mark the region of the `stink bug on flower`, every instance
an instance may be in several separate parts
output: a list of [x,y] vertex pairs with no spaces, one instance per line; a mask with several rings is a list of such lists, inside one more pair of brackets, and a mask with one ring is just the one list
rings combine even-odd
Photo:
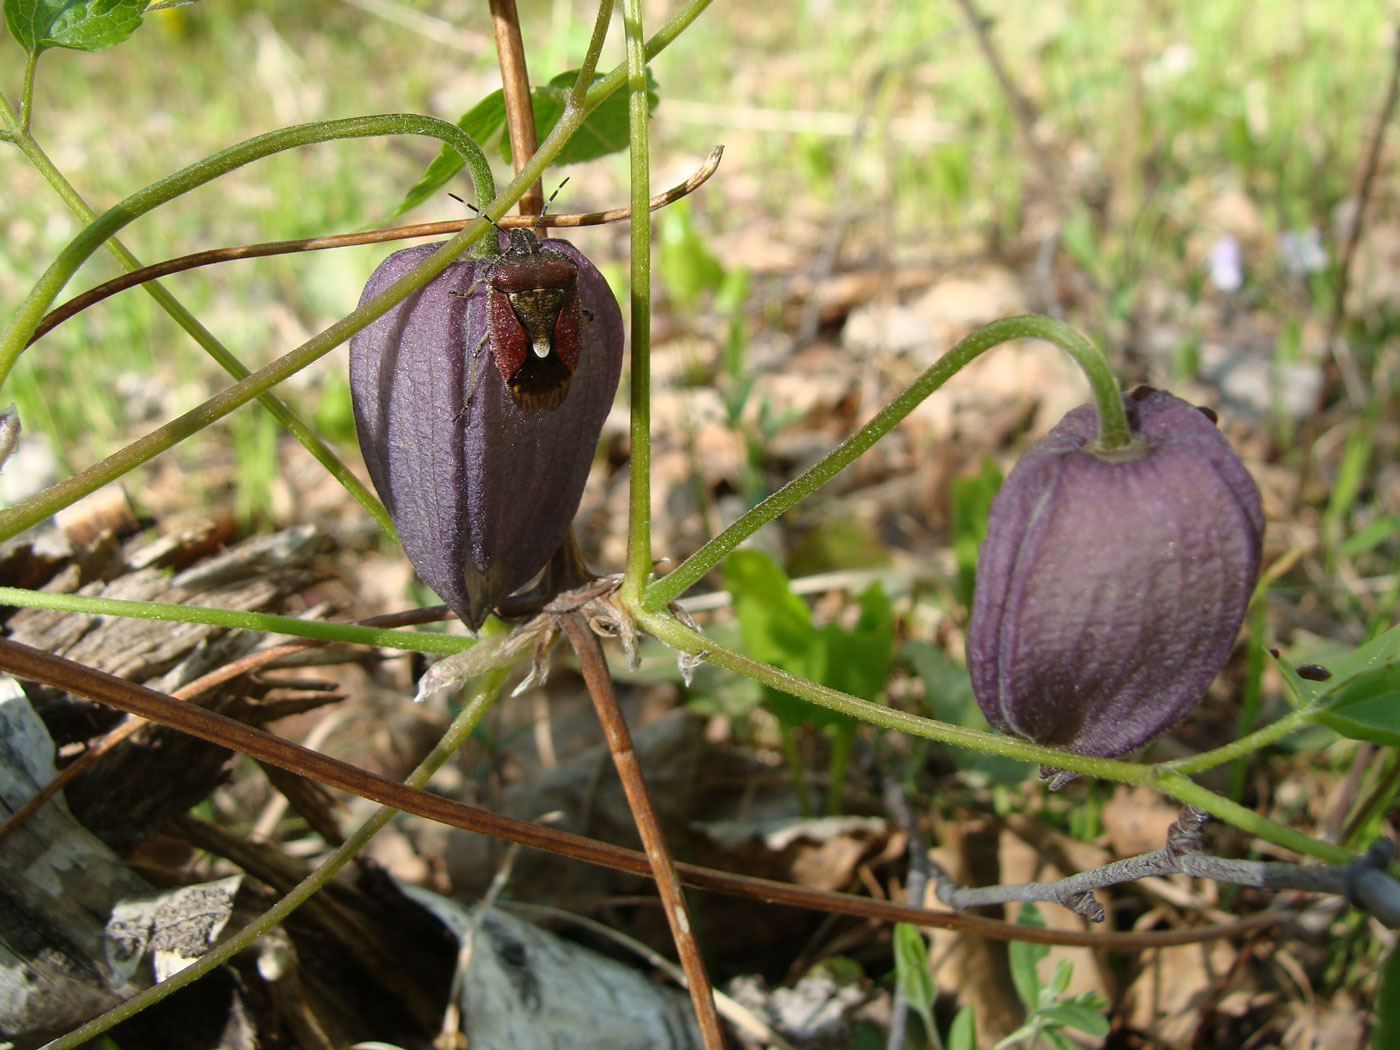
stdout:
[[[525,412],[557,409],[563,402],[579,359],[579,333],[582,311],[578,291],[578,265],[571,256],[536,236],[544,217],[543,208],[533,228],[504,229],[472,205],[466,205],[486,218],[507,241],[504,251],[489,264],[484,277],[489,289],[489,343],[492,356],[515,405]],[[545,204],[546,209],[569,179],[564,179]]]
[[510,230],[508,249],[492,263],[486,274],[489,291],[489,333],[492,356],[516,405],[524,411],[559,408],[564,399],[579,358],[580,307],[577,264],[568,256],[543,242],[529,229]]

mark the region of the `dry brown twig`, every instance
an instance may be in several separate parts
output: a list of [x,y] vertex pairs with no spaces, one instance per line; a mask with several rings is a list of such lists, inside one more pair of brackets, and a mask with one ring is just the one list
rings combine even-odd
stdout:
[[[538,145],[522,34],[515,0],[490,0],[489,4],[502,82],[508,134],[512,152],[514,170],[518,173],[536,150]],[[518,206],[521,216],[531,217],[539,215],[544,207],[542,184],[537,179],[519,199]]]
[[[7,639],[0,639],[0,669],[27,680],[40,682],[155,721],[339,789],[421,817],[635,875],[650,876],[651,866],[644,854],[555,829],[517,820],[421,791],[297,745],[269,733],[63,658]],[[813,889],[686,864],[675,865],[683,884],[707,891],[886,922],[907,922],[929,927],[953,929],[998,939],[1130,950],[1195,943],[1284,925],[1292,913],[1279,911],[1203,928],[1149,933],[1095,933],[1044,929],[845,894]]]
[[[83,310],[117,293],[171,274],[224,262],[420,237],[441,236],[458,232],[476,218],[440,222],[416,224],[369,231],[210,249],[139,268],[114,278],[76,296],[50,311],[39,323],[27,346]],[[541,219],[530,216],[504,216],[497,224],[502,227],[570,228],[605,224],[628,220],[631,215],[630,206],[595,212],[546,215]],[[683,198],[703,185],[717,170],[723,154],[723,146],[716,146],[697,170],[686,180],[652,197],[648,206],[654,211]]]

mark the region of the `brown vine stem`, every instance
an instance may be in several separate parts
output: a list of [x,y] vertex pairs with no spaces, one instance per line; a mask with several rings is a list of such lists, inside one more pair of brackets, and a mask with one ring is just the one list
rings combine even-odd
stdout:
[[[646,877],[652,872],[645,854],[556,829],[511,818],[417,790],[159,692],[65,658],[0,637],[0,668],[22,679],[43,683],[152,720],[340,790],[428,819],[604,867]],[[1138,933],[1096,933],[1045,929],[799,886],[681,863],[675,867],[684,884],[701,890],[854,917],[956,930],[1001,940],[1129,950],[1141,950],[1202,942],[1277,927],[1292,916],[1282,909],[1204,928]]]
[[[85,750],[0,825],[0,843],[4,840],[50,799],[97,760],[148,722],[144,717],[132,715]],[[243,674],[249,673],[299,651],[329,643],[317,639],[304,639],[257,651],[235,660],[188,683],[171,694],[177,700],[188,701],[211,689]],[[356,621],[359,626],[394,628],[444,619],[454,615],[444,605],[384,615]]]
[[[224,262],[419,237],[448,235],[461,232],[475,217],[456,220],[406,225],[377,230],[218,248],[185,255],[130,271],[81,293],[46,314],[26,345],[31,345],[41,337],[76,314],[117,293],[170,274]],[[649,208],[654,211],[686,196],[705,183],[717,170],[723,154],[723,146],[716,146],[697,171],[684,181],[651,198]],[[630,206],[594,212],[546,215],[538,225],[549,228],[570,228],[624,221],[631,217]],[[503,228],[536,226],[536,218],[523,215],[503,217],[497,224]]]
[[[515,0],[489,0],[502,81],[508,133],[512,152],[514,170],[518,173],[536,150],[538,144],[523,42]],[[521,216],[537,216],[543,209],[542,183],[537,180],[519,199],[518,206]]]
[[715,1006],[712,988],[697,944],[682,887],[648,794],[627,724],[620,711],[600,641],[581,612],[564,613],[558,620],[580,661],[581,670],[645,850],[685,976],[706,1050],[724,1050],[725,1045]]

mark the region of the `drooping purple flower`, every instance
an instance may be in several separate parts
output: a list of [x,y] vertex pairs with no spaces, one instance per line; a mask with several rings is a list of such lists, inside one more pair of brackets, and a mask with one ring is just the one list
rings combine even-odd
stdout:
[[[438,277],[351,338],[350,385],[360,445],[375,486],[420,577],[474,630],[493,607],[541,569],[562,543],[579,504],[603,422],[613,402],[622,364],[623,330],[619,305],[599,271],[568,242],[552,240],[527,245],[518,230],[505,257],[454,262]],[[377,294],[436,249],[426,244],[391,254],[368,280],[361,302]],[[532,296],[531,267],[546,286]]]
[[1092,449],[1098,421],[1092,406],[1076,408],[1018,461],[991,505],[985,541],[980,550],[967,654],[975,696],[992,726],[1023,738],[1095,756],[1117,756],[1142,746],[1190,711],[1227,660],[1257,576],[1264,523],[1258,488],[1208,414],[1165,392],[1141,388],[1124,400],[1136,439],[1132,450],[1101,454]]

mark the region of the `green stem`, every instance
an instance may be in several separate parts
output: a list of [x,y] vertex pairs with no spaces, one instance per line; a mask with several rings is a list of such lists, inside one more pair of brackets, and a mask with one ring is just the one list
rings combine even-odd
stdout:
[[593,30],[584,58],[579,67],[579,74],[566,101],[566,106],[577,107],[584,104],[602,51],[610,24],[614,6],[613,0],[600,0]]
[[1209,790],[1178,773],[1160,771],[1162,767],[1150,767],[1154,774],[1148,785],[1185,803],[1196,807],[1227,823],[1244,830],[1257,837],[1302,854],[1313,856],[1332,864],[1347,864],[1357,860],[1357,854],[1342,847],[1315,839],[1295,829],[1279,823]]
[[845,782],[853,747],[855,727],[849,723],[829,727],[830,757],[828,764],[828,780],[825,811],[827,816],[836,816],[843,812],[843,799]]
[[798,799],[802,817],[813,817],[814,813],[804,766],[792,726],[780,721],[778,728],[780,749],[792,780],[793,790]]
[[491,228],[485,220],[472,223],[385,290],[297,348],[191,410],[132,443],[102,461],[9,508],[0,511],[0,540],[11,538],[203,429],[320,358],[407,296],[439,275],[452,261]]
[[[483,222],[472,224],[378,296],[278,360],[90,468],[0,513],[0,540],[11,537],[166,450],[304,368],[443,271],[449,263],[486,233],[490,226]],[[580,106],[564,113],[534,155],[485,211],[490,218],[498,220],[542,173],[593,108],[624,82],[625,70],[621,66],[591,89]],[[712,1],[694,0],[651,40],[649,55],[660,51]],[[613,85],[609,90],[598,90],[605,84]]]
[[110,237],[133,220],[160,205],[251,162],[284,150],[330,140],[394,134],[418,134],[439,138],[457,149],[469,166],[479,195],[493,196],[494,186],[486,159],[472,139],[456,126],[434,118],[410,114],[388,114],[305,124],[266,133],[212,155],[136,192],[104,213],[79,233],[48,268],[19,308],[0,343],[0,386],[4,383],[21,351],[59,292],[79,267]]
[[627,605],[639,605],[643,588],[651,574],[650,491],[650,269],[651,265],[648,107],[646,77],[646,56],[641,34],[640,0],[623,0],[629,99],[629,141],[631,208],[631,328],[629,510],[626,563],[620,598]]
[[446,655],[458,653],[474,644],[470,638],[422,632],[374,628],[348,624],[307,620],[272,614],[198,606],[102,598],[0,587],[0,605],[43,609],[95,616],[115,616],[185,623],[198,623],[320,640]]
[[[646,42],[644,54],[647,62],[652,60],[671,43],[709,6],[712,0],[689,0],[685,7]],[[628,80],[628,64],[625,62],[612,70],[589,89],[585,104],[590,109],[608,97]]]
[[[329,882],[332,877],[361,851],[398,811],[388,807],[381,807],[309,875],[257,919],[166,980],[123,1002],[105,1013],[46,1045],[49,1050],[72,1050],[207,974],[222,965],[280,924],[297,908]],[[506,671],[485,675],[467,704],[432,751],[405,781],[406,787],[421,789],[428,780],[469,737],[479,723],[505,679]]]
[[1266,726],[1218,748],[1196,755],[1163,763],[1157,768],[1184,775],[1194,774],[1234,760],[1246,757],[1308,725],[1315,708],[1310,706],[1294,710]]
[[[1242,739],[1256,729],[1266,658],[1264,641],[1266,629],[1266,603],[1258,600],[1254,605],[1254,615],[1248,645],[1248,666],[1242,690],[1241,710],[1234,735],[1235,739]],[[1230,772],[1228,797],[1237,801],[1242,797],[1249,764],[1242,758],[1236,760]]]
[[17,132],[17,136],[22,137],[28,136],[31,124],[33,93],[38,58],[40,52],[35,51],[27,55],[20,101],[20,109]]
[[1356,859],[1351,852],[1311,837],[1247,809],[1199,785],[1172,768],[1083,755],[921,717],[879,705],[800,678],[719,645],[668,615],[640,611],[635,614],[638,626],[673,648],[694,655],[703,655],[705,660],[813,703],[878,726],[949,744],[1126,784],[1147,786],[1190,804],[1272,843],[1337,864]]
[[1078,332],[1052,318],[1030,315],[996,320],[965,337],[862,427],[807,471],[755,506],[669,573],[644,589],[643,606],[648,612],[658,612],[696,582],[754,532],[820,487],[865,451],[964,366],[985,351],[1014,338],[1039,338],[1055,343],[1067,351],[1087,374],[1098,411],[1104,448],[1124,447],[1131,439],[1120,392],[1102,353]]

